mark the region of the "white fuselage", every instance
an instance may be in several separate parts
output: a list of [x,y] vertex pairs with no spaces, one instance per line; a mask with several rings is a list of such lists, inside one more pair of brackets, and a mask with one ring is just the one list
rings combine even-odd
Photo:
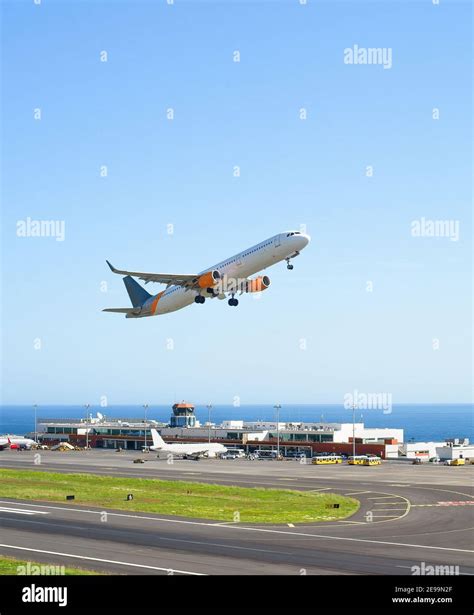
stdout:
[[10,446],[11,444],[19,446],[22,448],[31,448],[31,446],[36,445],[36,441],[21,436],[9,435],[8,434],[4,436],[0,436],[0,448],[5,448]]
[[189,444],[183,443],[174,443],[170,444],[165,444],[162,446],[153,446],[149,449],[160,453],[169,454],[169,453],[180,456],[185,455],[197,455],[216,454],[226,452],[226,448],[224,445],[216,443],[193,443]]
[[[309,237],[302,233],[290,231],[274,236],[215,265],[205,269],[201,273],[217,270],[222,277],[243,279],[253,275],[273,265],[297,254],[309,243]],[[193,303],[199,291],[186,289],[180,286],[171,286],[161,293],[151,315],[157,315],[169,313],[183,308]],[[150,302],[157,297],[156,295]]]

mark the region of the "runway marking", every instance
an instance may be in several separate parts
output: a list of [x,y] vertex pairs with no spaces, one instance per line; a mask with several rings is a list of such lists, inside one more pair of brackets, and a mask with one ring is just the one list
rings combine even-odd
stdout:
[[366,493],[370,493],[373,491],[355,491],[357,492],[352,492],[346,493],[343,495],[350,496],[348,495],[353,495]]
[[[463,527],[465,528],[461,528],[450,530],[436,530],[432,532],[425,532],[415,534],[418,536],[430,536],[434,534],[438,535],[445,534],[461,532],[471,532],[474,528],[474,527]],[[387,536],[393,538],[398,537],[395,535],[391,535],[393,536]]]
[[400,505],[400,497],[398,501],[386,501],[386,500],[382,502],[381,501],[373,502],[371,503],[375,506],[376,505],[389,505],[393,504],[396,505]]
[[474,501],[462,501],[458,502],[439,502],[436,504],[423,504],[413,505],[411,506],[418,507],[444,507],[457,506],[470,505],[474,505]]
[[[448,551],[468,553],[474,553],[474,550],[435,546],[375,540],[357,538],[333,536],[314,534],[302,532],[292,532],[285,530],[258,528],[236,525],[225,525],[221,528],[232,530],[250,531],[279,534],[294,536],[301,536],[311,538],[317,538],[325,540],[334,540],[386,545],[402,547],[409,547],[433,550]],[[177,519],[170,519],[155,517],[108,512],[109,516],[132,518],[164,522],[206,526],[211,527],[216,524],[206,522],[202,522]],[[22,505],[35,506],[60,510],[97,514],[101,514],[104,511],[88,510],[70,507],[70,508],[33,504],[27,504],[23,503]],[[407,499],[408,504],[406,513],[398,518],[405,517],[411,507],[410,503]],[[1,501],[0,503],[6,503]]]
[[439,501],[437,504],[440,506],[455,506],[470,505],[474,505],[474,500],[466,500],[462,501]]
[[268,529],[237,526],[226,526],[233,529],[265,532],[291,535],[292,537],[297,536],[303,536],[313,538],[318,538],[330,540],[335,540],[367,543],[388,545],[393,546],[418,548],[435,550],[461,552],[466,553],[474,553],[474,550],[424,545],[408,543],[399,543],[395,542],[374,540],[354,538],[330,536],[298,532],[290,532],[283,530],[274,530]]
[[388,508],[390,509],[376,509],[376,512],[383,511],[403,511],[407,510],[405,508],[399,509],[392,509]]
[[3,512],[15,513],[20,514],[28,515],[43,514],[50,514],[47,512],[39,511],[35,511],[18,509],[14,508],[0,507],[0,513]]
[[401,497],[399,496],[391,495],[388,495],[384,496],[379,496],[366,498],[370,500],[381,499],[385,499],[389,498],[391,499]]
[[[406,509],[386,509],[389,510],[405,510],[404,514],[397,516],[386,516],[391,518],[380,521],[375,522],[379,523],[392,522],[401,519],[408,515],[411,509],[411,503],[409,499],[404,496],[393,494],[388,494],[385,497],[397,498],[405,501],[406,503]],[[374,502],[374,504],[390,504],[390,502]],[[399,500],[398,502],[391,502],[395,504],[400,504]],[[376,512],[383,510],[384,509],[376,509]],[[368,499],[373,499],[372,497]]]
[[435,488],[433,487],[424,487],[416,486],[417,489],[420,489],[434,491],[440,491],[450,493],[454,493],[460,495],[466,496],[466,497],[470,498],[474,497],[472,493],[469,494],[452,490]]
[[307,493],[318,492],[326,490],[330,490],[331,488],[329,487],[325,487],[327,488],[322,488],[307,490],[304,491]]
[[133,563],[85,556],[49,551],[38,549],[2,544],[0,544],[0,548],[7,548],[26,551],[55,555],[77,559],[122,565],[132,567],[156,570],[196,576],[208,576],[203,573],[193,572],[180,570]]

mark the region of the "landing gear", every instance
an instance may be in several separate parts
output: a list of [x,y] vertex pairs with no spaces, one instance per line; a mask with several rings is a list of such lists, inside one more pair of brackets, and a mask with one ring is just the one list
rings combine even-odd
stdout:
[[292,270],[294,269],[294,265],[290,264],[290,258],[287,258],[286,260],[287,264],[287,268],[288,270]]
[[194,300],[196,304],[197,303],[200,304],[204,304],[205,302],[205,297],[200,295],[197,295]]
[[237,299],[236,300],[232,294],[232,298],[228,300],[229,307],[230,306],[237,306],[239,302]]

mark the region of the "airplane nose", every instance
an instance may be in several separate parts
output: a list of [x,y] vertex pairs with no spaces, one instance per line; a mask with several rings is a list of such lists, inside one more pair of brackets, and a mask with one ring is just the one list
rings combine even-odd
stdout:
[[306,247],[309,243],[311,241],[311,237],[307,234],[303,233],[300,235],[304,242],[304,247]]

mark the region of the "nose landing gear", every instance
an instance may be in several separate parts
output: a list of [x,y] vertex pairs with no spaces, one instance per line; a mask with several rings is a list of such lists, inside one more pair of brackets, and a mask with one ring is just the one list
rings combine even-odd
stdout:
[[287,258],[285,259],[287,263],[287,269],[289,270],[293,270],[294,268],[294,264],[293,266],[290,262],[290,258]]
[[205,302],[205,297],[200,295],[197,295],[194,300],[196,304],[197,303],[200,304],[204,304]]
[[228,301],[229,306],[237,306],[239,302],[238,300],[234,298],[234,295],[232,295],[232,296]]

